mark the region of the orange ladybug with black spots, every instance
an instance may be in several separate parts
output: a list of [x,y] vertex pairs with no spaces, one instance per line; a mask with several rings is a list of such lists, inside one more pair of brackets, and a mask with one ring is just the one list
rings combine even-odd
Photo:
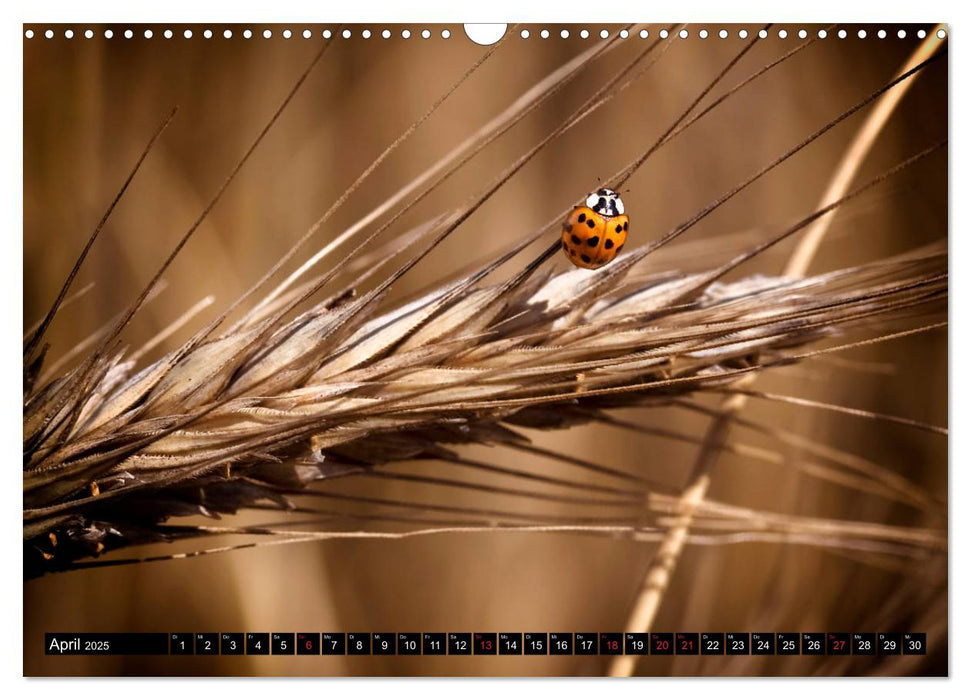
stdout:
[[629,227],[629,217],[624,214],[624,205],[619,195],[611,189],[601,188],[587,196],[584,204],[575,208],[562,226],[561,247],[571,263],[581,268],[596,269],[612,261],[625,244]]

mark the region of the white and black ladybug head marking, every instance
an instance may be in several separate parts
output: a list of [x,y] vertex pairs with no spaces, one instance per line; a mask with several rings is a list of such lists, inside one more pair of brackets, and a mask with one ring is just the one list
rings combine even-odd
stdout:
[[624,214],[624,205],[618,193],[612,190],[605,188],[601,188],[587,196],[586,202],[586,206],[603,216],[608,217],[612,217]]

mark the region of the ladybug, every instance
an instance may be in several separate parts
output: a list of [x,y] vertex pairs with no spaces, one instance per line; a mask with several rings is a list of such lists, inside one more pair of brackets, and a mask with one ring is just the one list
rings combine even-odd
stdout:
[[624,205],[618,193],[606,188],[601,188],[587,196],[584,204],[573,209],[567,220],[562,224],[561,247],[571,263],[581,268],[596,269],[612,261],[625,245],[630,220],[624,213]]

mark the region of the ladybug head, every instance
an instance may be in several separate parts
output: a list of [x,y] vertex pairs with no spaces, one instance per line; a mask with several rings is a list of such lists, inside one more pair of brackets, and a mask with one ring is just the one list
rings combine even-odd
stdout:
[[602,216],[611,217],[624,214],[624,205],[618,193],[612,190],[605,188],[601,188],[587,196],[586,201],[586,205]]

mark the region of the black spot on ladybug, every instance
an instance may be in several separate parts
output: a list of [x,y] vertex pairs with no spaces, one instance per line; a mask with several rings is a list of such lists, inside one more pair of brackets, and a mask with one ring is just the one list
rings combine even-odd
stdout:
[[587,240],[587,245],[590,247],[595,247],[599,244],[600,240],[598,236],[593,236]]
[[623,230],[623,226],[621,224],[617,224],[615,231],[620,234]]
[[582,242],[580,238],[580,237],[575,234],[571,235],[571,239],[573,243],[578,245]]
[[575,257],[576,256],[576,252],[573,248],[569,249],[569,253],[571,257]]
[[629,226],[629,222],[627,221],[625,221],[623,225],[623,229],[624,231],[628,231]]
[[614,246],[614,242],[612,239],[608,238],[605,241],[604,246],[606,250],[611,250]]
[[607,204],[606,203],[606,199],[602,196],[601,196],[598,201],[597,205],[596,210],[600,211],[606,208]]
[[586,223],[588,227],[592,229],[596,227],[596,225],[593,219],[588,219]]
[[586,214],[583,212],[581,212],[578,217],[577,220],[578,223],[583,223],[586,219]]
[[591,258],[588,255],[584,254],[581,257],[582,261],[589,264],[591,262]]

